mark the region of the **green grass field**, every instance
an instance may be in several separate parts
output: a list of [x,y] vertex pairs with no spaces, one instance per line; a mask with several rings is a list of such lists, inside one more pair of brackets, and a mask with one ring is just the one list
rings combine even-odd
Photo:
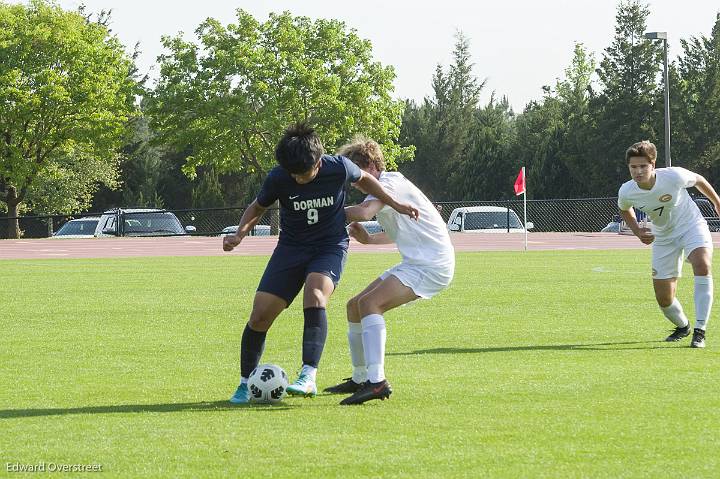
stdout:
[[[437,297],[387,313],[388,335],[386,372],[395,390],[390,400],[353,407],[337,406],[341,397],[291,398],[276,406],[232,407],[226,402],[238,384],[239,340],[267,257],[146,258],[102,260],[0,261],[0,476],[11,475],[6,464],[102,464],[103,476],[120,477],[513,477],[719,477],[720,468],[720,320],[711,320],[706,350],[689,349],[689,338],[676,345],[661,342],[671,328],[654,303],[649,276],[649,250],[629,251],[459,253],[456,277],[450,289]],[[351,254],[344,278],[329,307],[329,336],[317,380],[322,389],[350,373],[346,341],[345,301],[399,258],[393,255]],[[300,366],[302,307],[296,302],[278,320],[269,334],[263,361],[280,364],[293,379]],[[691,269],[686,268],[678,296],[693,319]]]

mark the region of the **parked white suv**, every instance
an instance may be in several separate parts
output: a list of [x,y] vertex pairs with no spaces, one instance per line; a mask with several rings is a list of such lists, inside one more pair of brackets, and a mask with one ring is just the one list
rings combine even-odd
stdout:
[[[451,214],[448,221],[447,226],[451,232],[474,233],[501,233],[505,232],[514,233],[521,233],[526,232],[518,215],[513,210],[504,207],[486,206],[476,206],[474,207],[463,207],[454,209]],[[528,221],[527,228],[532,229],[534,225]]]
[[184,235],[197,229],[193,226],[188,226],[184,228],[174,213],[159,209],[113,209],[104,212],[100,218],[95,233],[96,237],[119,236],[153,236]]

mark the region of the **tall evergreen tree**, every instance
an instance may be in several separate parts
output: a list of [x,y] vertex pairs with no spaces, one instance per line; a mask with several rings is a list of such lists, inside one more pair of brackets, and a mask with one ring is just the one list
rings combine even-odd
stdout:
[[557,81],[554,87],[545,86],[542,100],[528,105],[516,123],[516,139],[511,156],[514,165],[515,175],[519,166],[527,166],[528,187],[528,196],[535,198],[565,198],[589,195],[583,180],[587,166],[587,138],[592,126],[589,116],[589,103],[591,79],[594,69],[594,59],[581,44],[575,44],[572,63],[565,71],[565,76]]
[[554,198],[566,198],[590,196],[585,188],[583,180],[588,165],[587,152],[590,139],[595,128],[590,115],[590,95],[593,75],[595,68],[595,62],[592,54],[587,51],[583,45],[578,43],[574,48],[574,55],[571,64],[565,71],[565,77],[556,83],[555,96],[558,102],[558,108],[563,127],[562,135],[558,159],[569,176],[565,180],[553,186]]
[[673,129],[673,140],[672,145],[673,157],[680,161],[679,166],[686,166],[703,173],[712,181],[720,180],[720,103],[720,14],[718,14],[710,37],[701,36],[681,41],[684,54],[678,60],[677,67],[672,69],[671,114]]
[[487,105],[476,110],[468,153],[462,156],[450,175],[450,191],[453,198],[480,200],[493,200],[511,196],[512,192],[511,186],[513,172],[517,174],[517,162],[511,153],[516,137],[514,114],[506,96],[497,102],[493,95]]
[[441,65],[437,65],[432,82],[434,95],[432,99],[426,98],[422,106],[418,108],[413,108],[406,114],[405,119],[412,124],[412,128],[405,128],[401,137],[406,143],[416,145],[416,157],[414,162],[401,166],[401,170],[431,197],[436,200],[452,199],[453,190],[449,182],[451,173],[469,153],[472,133],[474,128],[475,112],[484,83],[479,81],[473,75],[469,39],[458,31],[453,54],[453,63],[445,73]]
[[123,148],[123,152],[126,159],[121,166],[123,185],[120,203],[115,206],[157,207],[162,208],[165,204],[158,190],[159,181],[165,173],[166,164],[162,160],[162,148],[150,144],[151,134],[146,117],[141,116],[133,120],[133,135],[131,139]]
[[[542,101],[530,103],[516,121],[516,141],[512,148],[512,158],[517,159],[514,168],[516,175],[518,168],[525,165],[528,183],[528,196],[532,198],[555,198],[565,196],[562,192],[563,184],[568,183],[569,173],[559,159],[565,125],[562,116],[558,99],[553,95],[549,87],[545,87],[545,95]],[[511,180],[509,177],[506,189],[510,191]]]
[[[601,93],[591,99],[590,105],[597,133],[595,139],[591,142],[592,150],[588,149],[589,157],[589,190],[601,195],[615,195],[619,185],[628,178],[623,158],[625,149],[631,144],[642,139],[656,140],[658,136],[655,127],[657,116],[662,114],[662,104],[657,105],[656,99],[659,86],[659,72],[662,67],[662,53],[660,45],[644,38],[649,8],[638,0],[622,1],[618,6],[614,39],[612,44],[606,49],[597,72],[601,88]],[[662,143],[659,143],[659,156],[662,157]]]

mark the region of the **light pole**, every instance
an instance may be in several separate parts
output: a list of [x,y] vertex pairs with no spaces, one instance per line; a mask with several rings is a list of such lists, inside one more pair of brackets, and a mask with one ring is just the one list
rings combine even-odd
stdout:
[[645,38],[653,40],[662,40],[664,49],[664,107],[665,147],[665,167],[671,167],[670,144],[670,120],[669,97],[668,55],[667,32],[648,32],[644,34]]

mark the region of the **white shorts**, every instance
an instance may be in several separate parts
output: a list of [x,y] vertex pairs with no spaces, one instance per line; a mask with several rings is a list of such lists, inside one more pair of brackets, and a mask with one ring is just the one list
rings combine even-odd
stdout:
[[413,290],[416,295],[427,300],[440,292],[449,285],[454,275],[454,262],[444,267],[403,263],[396,265],[382,273],[379,277],[383,280],[392,275],[398,278],[401,283]]
[[696,249],[702,247],[709,248],[712,252],[713,248],[712,238],[707,224],[695,224],[679,236],[667,238],[656,236],[655,240],[652,244],[652,275],[653,279],[662,279],[677,278],[682,276],[682,262]]

